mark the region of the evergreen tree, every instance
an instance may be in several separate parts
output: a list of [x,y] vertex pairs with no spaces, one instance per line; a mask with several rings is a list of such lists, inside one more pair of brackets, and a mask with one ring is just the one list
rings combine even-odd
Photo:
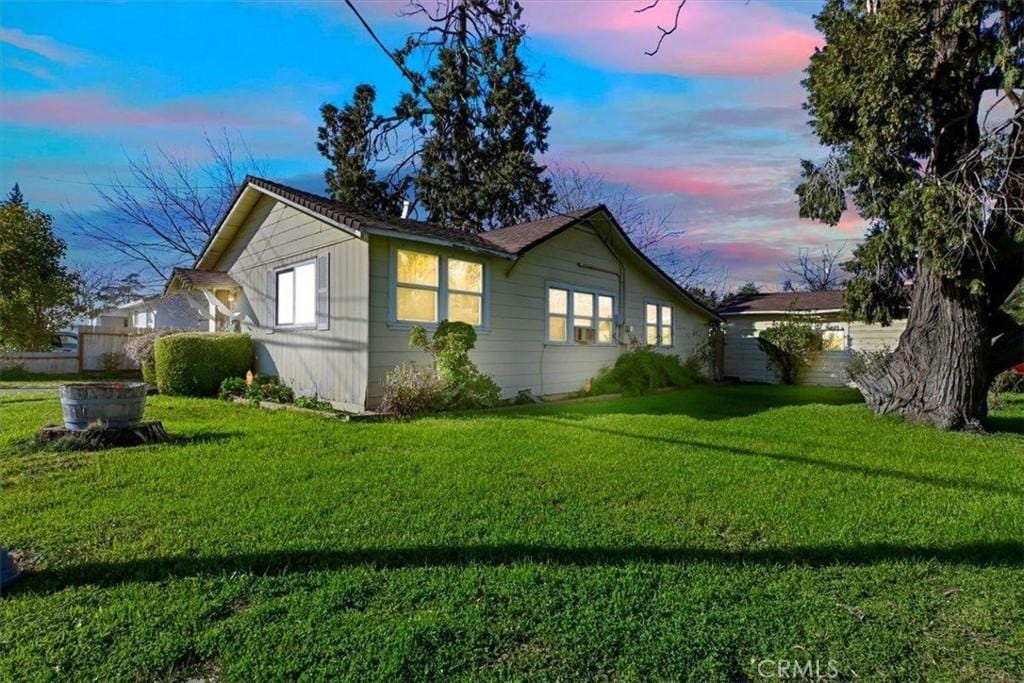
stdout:
[[323,104],[320,111],[324,123],[318,128],[319,138],[316,149],[333,164],[324,173],[329,195],[341,202],[356,208],[384,213],[395,213],[405,191],[402,183],[391,184],[385,179],[378,179],[376,172],[371,166],[374,156],[371,144],[371,132],[378,123],[374,113],[375,89],[366,83],[356,87],[351,103],[344,105],[341,109],[330,103]]
[[15,183],[8,196],[6,202],[11,205],[18,206],[22,206],[25,204],[23,195],[21,191],[18,183]]
[[[858,318],[887,324],[907,304],[905,283],[913,280],[907,327],[891,357],[867,365],[855,380],[869,404],[878,412],[893,412],[946,429],[978,428],[986,414],[987,389],[997,373],[1024,359],[1022,327],[1001,309],[1024,275],[1024,21],[1024,3],[941,0],[922,2],[828,0],[815,22],[828,42],[812,58],[805,84],[813,126],[822,143],[833,149],[829,161],[819,167],[804,161],[804,181],[798,189],[802,214],[836,224],[849,196],[872,227],[845,267],[852,276],[846,295],[848,313]],[[997,117],[1000,110],[981,106],[993,101],[1010,113]]]
[[45,351],[51,348],[54,335],[73,316],[80,280],[61,264],[66,251],[66,243],[53,234],[51,216],[29,208],[20,193],[13,191],[0,207],[0,348],[27,351]]
[[[411,182],[417,205],[424,207],[427,219],[473,232],[518,222],[530,215],[545,214],[555,203],[550,180],[535,157],[547,150],[548,119],[552,110],[537,98],[519,53],[525,34],[521,6],[514,0],[444,0],[432,11],[414,2],[409,14],[427,19],[428,28],[413,34],[393,56],[411,85],[411,92],[403,94],[392,116],[362,116],[348,125],[355,132],[368,122],[368,146],[382,166],[391,166],[386,182],[392,196],[402,189],[401,182]],[[345,150],[340,157],[344,168],[368,169],[368,156]],[[414,70],[412,63],[426,63],[424,69]],[[325,153],[337,169],[339,161]]]

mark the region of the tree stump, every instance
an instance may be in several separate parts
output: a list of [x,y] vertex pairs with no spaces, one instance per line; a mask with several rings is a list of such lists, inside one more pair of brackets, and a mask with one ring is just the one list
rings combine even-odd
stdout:
[[71,450],[97,450],[116,447],[134,446],[168,442],[171,438],[160,421],[146,421],[133,426],[120,428],[100,427],[92,427],[82,430],[70,430],[62,426],[45,426],[36,433],[36,443],[52,445]]

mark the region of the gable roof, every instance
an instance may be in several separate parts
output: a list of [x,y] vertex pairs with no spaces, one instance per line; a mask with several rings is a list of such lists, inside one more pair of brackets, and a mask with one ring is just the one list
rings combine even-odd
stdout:
[[814,292],[788,292],[747,295],[739,298],[717,310],[718,314],[724,316],[748,314],[803,312],[812,312],[821,313],[842,311],[844,303],[844,292],[840,290]]
[[[246,200],[246,193],[257,192],[268,195],[358,236],[364,233],[401,237],[482,252],[513,260],[565,230],[597,215],[604,215],[629,247],[669,286],[694,307],[713,320],[721,320],[718,315],[695,299],[647,256],[636,247],[611,213],[603,204],[481,233],[474,233],[427,222],[407,219],[354,209],[341,202],[254,176],[247,176],[197,259],[194,270],[179,269],[187,273],[202,273],[207,257],[212,253],[218,257],[223,252],[214,249],[219,239],[230,242],[239,226],[231,220],[237,209],[246,213],[256,204],[253,198]],[[234,230],[225,230],[229,224],[234,226]]]

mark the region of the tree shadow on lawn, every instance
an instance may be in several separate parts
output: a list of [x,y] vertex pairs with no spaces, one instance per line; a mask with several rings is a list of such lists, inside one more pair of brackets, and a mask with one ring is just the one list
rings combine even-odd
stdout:
[[502,566],[526,563],[557,566],[608,567],[635,564],[680,565],[702,563],[732,566],[822,567],[835,566],[859,567],[894,562],[930,562],[981,567],[994,566],[1024,566],[1024,543],[1013,541],[995,541],[941,546],[876,543],[847,546],[833,545],[734,550],[694,547],[624,546],[570,547],[519,543],[484,545],[421,546],[340,550],[286,550],[218,556],[172,556],[114,562],[87,563],[29,573],[5,593],[9,595],[54,593],[73,586],[105,587],[128,583],[149,583],[189,577],[218,578],[237,573],[274,576],[365,567],[384,569]]
[[[778,408],[816,405],[823,406],[844,406],[864,403],[857,390],[831,387],[786,387],[778,385],[736,384],[734,385],[702,386],[659,393],[574,403],[527,405],[508,410],[508,416],[527,416],[532,414],[555,412],[569,419],[583,419],[601,413],[616,414],[683,415],[699,420],[714,421],[745,417]],[[463,414],[469,418],[496,414],[487,411]]]
[[871,467],[849,463],[828,461],[795,454],[730,446],[717,443],[640,434],[590,425],[586,426],[569,421],[538,416],[523,415],[522,418],[563,427],[675,446],[691,447],[716,451],[746,457],[760,457],[780,461],[806,465],[837,472],[890,478],[917,484],[921,484],[963,491],[1024,497],[1024,489],[991,482],[982,482],[906,472],[897,469]]

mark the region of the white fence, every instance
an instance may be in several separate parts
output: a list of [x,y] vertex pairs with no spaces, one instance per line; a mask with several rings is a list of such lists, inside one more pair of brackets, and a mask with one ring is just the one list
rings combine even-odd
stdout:
[[125,370],[137,369],[137,365],[124,356],[123,349],[125,342],[133,335],[148,331],[137,328],[109,329],[81,326],[76,329],[79,344],[77,353],[64,351],[38,352],[8,352],[0,353],[0,368],[19,366],[28,372],[43,374],[69,374],[85,371],[104,370],[102,361],[104,353],[120,353],[120,369]]

